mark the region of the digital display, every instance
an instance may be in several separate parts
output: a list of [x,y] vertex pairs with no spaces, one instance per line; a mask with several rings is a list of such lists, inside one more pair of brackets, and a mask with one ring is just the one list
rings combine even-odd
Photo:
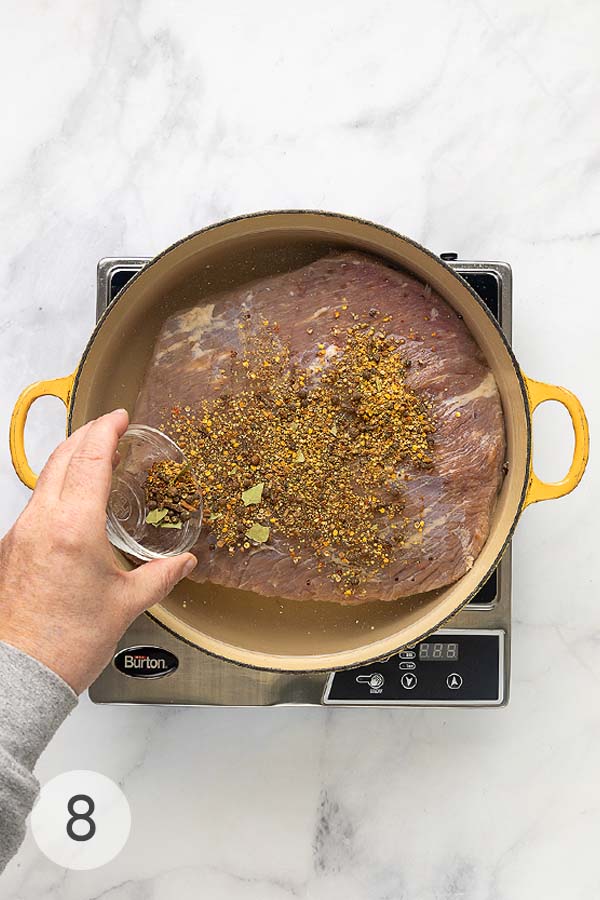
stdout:
[[419,644],[419,661],[442,661],[446,662],[458,660],[459,654],[459,647],[458,643],[435,642],[427,642]]

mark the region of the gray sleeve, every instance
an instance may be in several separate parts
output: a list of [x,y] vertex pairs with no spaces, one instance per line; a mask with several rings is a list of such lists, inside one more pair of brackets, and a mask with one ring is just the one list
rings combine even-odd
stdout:
[[39,783],[32,773],[37,760],[60,725],[77,704],[77,696],[59,676],[38,661],[7,643],[0,641],[0,874],[21,845],[25,834],[25,822],[39,791]]

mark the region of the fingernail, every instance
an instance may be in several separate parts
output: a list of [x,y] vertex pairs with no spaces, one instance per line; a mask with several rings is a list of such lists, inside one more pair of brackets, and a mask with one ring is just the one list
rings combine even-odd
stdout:
[[186,563],[182,571],[182,577],[185,577],[191,573],[195,569],[197,565],[197,561],[196,557],[192,556]]
[[124,408],[118,408],[114,410],[113,409],[113,414],[119,413],[123,413],[128,414],[128,411]]

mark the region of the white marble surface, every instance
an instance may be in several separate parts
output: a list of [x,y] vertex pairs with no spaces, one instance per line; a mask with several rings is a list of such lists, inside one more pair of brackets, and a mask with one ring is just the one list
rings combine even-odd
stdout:
[[[437,250],[511,261],[515,278],[515,347],[525,372],[572,387],[585,403],[593,430],[598,424],[600,193],[600,8],[595,0],[481,0],[351,3],[191,2],[31,0],[3,5],[0,62],[3,138],[0,148],[0,374],[2,435],[18,390],[33,380],[71,372],[93,325],[95,264],[103,254],[152,254],[189,231],[229,215],[265,208],[302,206],[346,211],[385,223]],[[95,707],[85,698],[39,762],[41,780],[72,767],[98,769],[124,785],[135,820],[129,844],[114,862],[89,873],[67,873],[40,856],[30,836],[0,882],[0,895],[8,900],[145,900],[208,897],[212,900],[384,900],[582,898],[599,897],[598,842],[600,830],[600,604],[597,569],[598,468],[593,458],[583,487],[569,498],[526,511],[515,541],[512,702],[505,711],[175,710]],[[566,417],[545,412],[536,417],[536,459],[543,475],[560,475],[571,451]],[[57,401],[44,401],[32,413],[27,442],[36,465],[61,435],[65,418]],[[2,528],[7,528],[28,498],[10,468],[5,438],[1,448]]]

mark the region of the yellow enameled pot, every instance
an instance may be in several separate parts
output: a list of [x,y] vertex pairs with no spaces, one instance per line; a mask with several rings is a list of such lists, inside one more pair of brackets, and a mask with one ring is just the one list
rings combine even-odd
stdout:
[[[155,258],[125,286],[97,324],[74,374],[29,386],[18,398],[10,425],[10,447],[15,470],[23,483],[33,489],[37,478],[28,463],[24,445],[24,426],[32,401],[45,394],[60,397],[67,409],[67,433],[116,406],[132,410],[159,330],[165,317],[214,291],[308,262],[332,248],[354,248],[377,255],[430,284],[463,318],[493,370],[502,400],[506,431],[508,469],[497,503],[488,540],[469,573],[445,589],[406,600],[368,604],[357,618],[357,607],[328,603],[286,601],[186,580],[148,614],[178,637],[205,651],[250,667],[284,671],[313,671],[351,667],[389,655],[435,631],[469,601],[497,566],[523,509],[534,502],[558,498],[575,489],[584,474],[589,452],[588,426],[582,405],[570,391],[525,377],[498,324],[468,284],[438,257],[409,239],[375,224],[340,215],[320,212],[286,211],[255,214],[223,222],[186,237]],[[572,422],[575,440],[572,462],[564,480],[548,484],[535,475],[532,465],[532,415],[538,404],[553,399],[566,407]]]

